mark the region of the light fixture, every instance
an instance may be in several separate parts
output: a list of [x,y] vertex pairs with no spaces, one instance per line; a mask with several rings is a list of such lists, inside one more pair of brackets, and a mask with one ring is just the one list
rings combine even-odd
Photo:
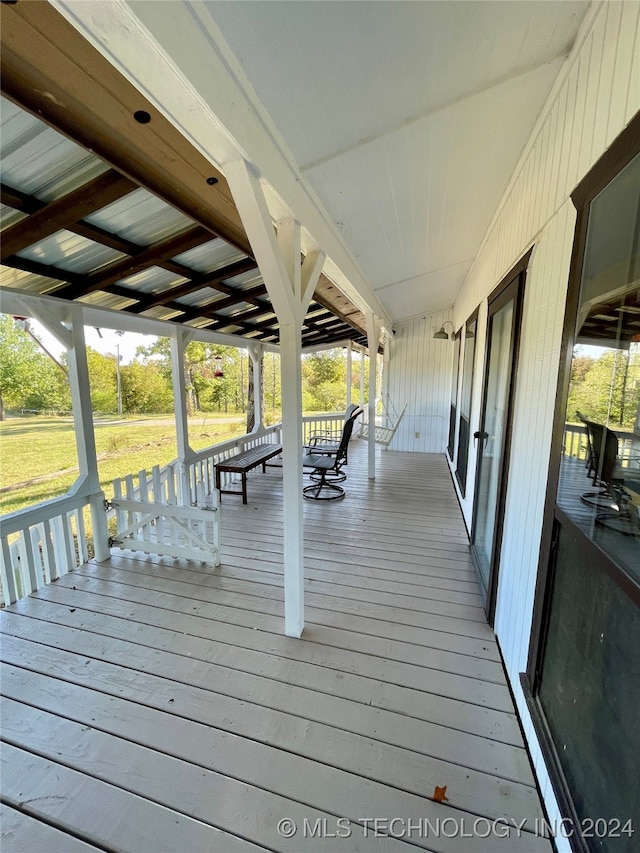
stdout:
[[433,334],[433,339],[444,340],[449,340],[450,336],[445,330],[445,325],[452,325],[452,332],[454,329],[453,323],[450,321],[445,321],[439,330]]

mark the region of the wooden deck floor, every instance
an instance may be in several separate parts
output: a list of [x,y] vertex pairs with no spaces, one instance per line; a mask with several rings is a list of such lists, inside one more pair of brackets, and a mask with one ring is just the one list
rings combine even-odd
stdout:
[[[377,480],[367,481],[365,445],[354,442],[344,502],[305,502],[307,591],[305,632],[302,641],[283,637],[281,510],[281,471],[272,468],[249,477],[249,504],[225,495],[222,507],[222,566],[218,569],[137,554],[86,566],[2,612],[2,850],[56,853],[94,850],[191,853],[203,851],[409,851],[412,846],[445,853],[551,853],[550,842],[537,836],[535,820],[544,817],[492,633],[486,624],[469,556],[464,527],[443,456],[381,452]],[[446,786],[447,802],[433,802],[434,788]]]

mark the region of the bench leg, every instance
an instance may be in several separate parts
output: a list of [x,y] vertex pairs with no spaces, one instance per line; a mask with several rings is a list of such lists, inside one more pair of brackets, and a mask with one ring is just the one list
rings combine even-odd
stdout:
[[215,474],[215,487],[219,494],[220,503],[222,499],[221,486],[221,479],[220,472],[216,465]]
[[246,483],[247,473],[243,472],[241,476],[242,478],[242,494],[243,504],[247,504],[247,488]]

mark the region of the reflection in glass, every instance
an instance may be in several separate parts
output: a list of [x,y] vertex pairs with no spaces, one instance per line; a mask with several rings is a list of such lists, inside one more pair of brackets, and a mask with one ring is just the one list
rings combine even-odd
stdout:
[[640,580],[640,157],[628,165],[591,204],[578,317],[578,332],[573,356],[557,504],[566,514],[626,572]]
[[477,500],[473,539],[478,565],[485,587],[488,588],[494,540],[495,519],[497,510],[504,434],[507,416],[507,408],[512,356],[512,333],[514,317],[514,300],[512,299],[494,315],[491,321],[485,410],[483,428],[486,437],[480,450],[481,460],[477,489]]

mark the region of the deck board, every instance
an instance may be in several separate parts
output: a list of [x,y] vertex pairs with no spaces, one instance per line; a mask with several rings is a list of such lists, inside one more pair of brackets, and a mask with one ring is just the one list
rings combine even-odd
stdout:
[[[90,563],[2,612],[3,761],[11,782],[2,796],[10,818],[2,850],[21,851],[19,837],[51,839],[51,850],[66,836],[81,849],[163,850],[184,853],[208,850],[409,850],[408,845],[444,853],[551,852],[550,842],[534,835],[534,820],[544,817],[493,635],[485,622],[462,521],[444,459],[436,455],[381,452],[376,481],[366,479],[366,445],[353,442],[345,501],[335,504],[305,502],[306,626],[302,641],[283,637],[281,471],[274,467],[248,476],[248,504],[226,495],[222,507],[222,565],[218,568],[124,552],[101,564]],[[468,831],[479,817],[527,823],[508,837],[434,833],[433,824],[448,818]],[[430,818],[432,831],[416,830],[397,838],[363,830],[361,818]],[[300,833],[289,840],[276,832],[279,818],[295,819]],[[325,828],[324,838],[302,838],[303,822]],[[432,802],[434,786],[447,785],[447,802]],[[350,838],[336,837],[337,818],[344,818]],[[105,803],[105,814],[94,815],[96,802]]]

